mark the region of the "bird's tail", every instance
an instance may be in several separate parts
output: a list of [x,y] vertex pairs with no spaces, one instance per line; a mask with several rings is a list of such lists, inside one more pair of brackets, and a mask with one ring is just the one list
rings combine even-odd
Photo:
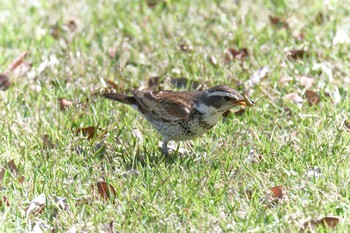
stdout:
[[108,99],[120,102],[125,104],[134,105],[138,103],[134,97],[123,94],[117,93],[105,93],[101,95]]

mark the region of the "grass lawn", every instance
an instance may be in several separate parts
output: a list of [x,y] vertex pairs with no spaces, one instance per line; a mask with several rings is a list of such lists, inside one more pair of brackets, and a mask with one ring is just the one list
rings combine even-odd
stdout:
[[[0,105],[0,232],[148,232],[299,232],[308,221],[310,230],[345,232],[350,231],[350,158],[350,95],[350,2],[345,0],[295,1],[280,0],[192,1],[158,0],[138,1],[117,0],[95,1],[40,0],[24,1],[0,1],[0,74],[0,90]],[[209,87],[220,84],[226,84],[258,101],[254,107],[248,108],[240,115],[237,108],[204,136],[190,142],[193,150],[183,142],[175,144],[176,151],[168,158],[164,158],[159,149],[160,137],[148,122],[130,107],[101,98],[100,93],[113,88],[125,93],[140,87],[179,90],[193,89],[197,83]],[[323,225],[322,218],[331,216],[339,223],[332,229],[329,219]],[[180,77],[188,81],[186,87],[170,83]],[[104,194],[104,181],[114,189]],[[160,85],[149,85],[155,82],[155,76],[161,80]],[[5,83],[7,76],[12,84]]]

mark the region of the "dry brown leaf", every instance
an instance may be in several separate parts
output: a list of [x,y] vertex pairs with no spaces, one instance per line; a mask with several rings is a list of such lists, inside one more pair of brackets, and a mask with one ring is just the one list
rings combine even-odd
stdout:
[[[347,130],[350,130],[350,121],[346,121],[344,122],[344,126],[345,126]],[[0,175],[0,180],[1,180],[1,175]],[[1,173],[0,173],[1,174]]]
[[122,89],[119,85],[115,84],[112,80],[107,80],[107,84],[115,90],[115,91],[123,93],[121,92],[124,92],[123,87]]
[[9,76],[6,74],[0,73],[0,89],[3,90],[7,90],[11,85],[12,84],[10,80],[9,81]]
[[24,184],[23,183],[25,179],[25,177],[23,176],[21,176],[17,179],[20,184]]
[[274,196],[275,197],[279,199],[282,199],[286,197],[286,191],[284,187],[282,186],[276,186],[274,187],[273,187],[270,189]]
[[73,102],[67,99],[63,98],[59,98],[58,100],[60,105],[60,109],[63,110],[64,110],[72,106],[73,104]]
[[315,92],[311,90],[306,90],[305,92],[305,96],[308,102],[309,106],[311,106],[319,104],[320,100],[320,99],[319,95]]
[[78,28],[78,24],[76,20],[77,19],[70,19],[68,20],[67,20],[66,24],[65,22],[66,25],[70,31],[71,32],[77,31],[75,30]]
[[321,219],[317,220],[311,220],[304,223],[303,231],[304,230],[316,230],[316,228],[321,226],[325,227],[329,227],[333,229],[337,226],[340,220],[340,218],[335,216],[326,216]]
[[3,167],[0,172],[0,182],[1,182],[3,178],[5,173],[5,169]]
[[271,24],[279,27],[283,27],[287,29],[289,29],[289,25],[286,20],[287,19],[280,18],[282,17],[272,16],[270,15],[269,17]]
[[55,147],[55,145],[51,140],[47,134],[46,134],[42,136],[43,146],[43,148],[51,148],[51,149]]
[[100,195],[103,199],[108,200],[108,199],[116,197],[116,191],[114,187],[110,184],[108,184],[105,182],[97,182],[97,185],[98,191]]
[[77,129],[76,133],[77,135],[81,134],[88,137],[86,138],[89,139],[89,140],[93,138],[95,134],[96,128],[93,126],[89,126],[91,127],[79,128]]
[[56,39],[60,38],[60,34],[61,34],[59,25],[58,24],[57,22],[56,24],[51,27],[50,30],[50,35],[55,39]]
[[13,61],[9,66],[5,72],[7,75],[10,72],[12,72],[20,65],[24,62],[24,60],[28,54],[28,52],[26,51],[21,54],[14,60]]
[[248,50],[247,48],[240,49],[238,50],[234,48],[230,48],[226,51],[225,56],[225,62],[228,63],[235,60],[242,60],[248,56],[249,55]]
[[8,162],[8,167],[10,171],[13,175],[17,175],[18,173],[18,169],[14,161],[15,160],[12,160]]
[[2,200],[0,200],[0,207],[1,207],[5,204],[8,208],[10,205],[10,204],[7,197],[6,196],[2,196]]
[[302,49],[298,50],[299,49],[292,49],[294,50],[290,50],[286,52],[286,54],[287,58],[292,59],[296,59],[303,58],[304,56],[306,57],[307,55],[307,51]]

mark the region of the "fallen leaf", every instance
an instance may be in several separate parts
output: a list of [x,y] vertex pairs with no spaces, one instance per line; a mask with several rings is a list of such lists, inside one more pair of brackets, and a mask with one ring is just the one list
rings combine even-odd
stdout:
[[248,52],[247,48],[243,48],[238,50],[234,48],[230,48],[226,51],[225,56],[225,62],[228,63],[237,59],[237,60],[241,60],[247,57],[248,56]]
[[314,78],[310,78],[306,76],[299,76],[301,77],[297,77],[296,79],[300,84],[302,86],[306,88],[307,89],[311,87],[312,85],[316,83],[316,80]]
[[331,216],[327,216],[325,217],[324,217],[317,222],[319,222],[326,226],[331,228],[335,228],[339,222],[340,218],[339,217]]
[[302,107],[303,99],[296,93],[290,93],[286,95],[282,98],[286,101],[289,101],[294,103],[295,104],[300,108]]
[[107,80],[107,84],[112,87],[115,91],[120,92],[124,92],[123,87],[122,89],[119,85],[115,84],[112,80]]
[[101,232],[110,233],[114,233],[114,223],[112,220],[111,222],[103,224],[101,228],[102,228],[101,231]]
[[5,173],[5,169],[3,167],[0,172],[0,182],[1,182],[3,178]]
[[108,200],[108,199],[116,197],[116,191],[114,187],[110,184],[108,184],[105,182],[97,182],[97,185],[98,191],[100,195],[103,199]]
[[277,82],[280,84],[288,83],[294,80],[294,78],[289,76],[284,76]]
[[246,82],[245,85],[247,89],[249,89],[257,85],[261,80],[261,79],[266,78],[270,70],[267,66],[265,66],[253,72],[253,73],[250,77]]
[[282,17],[272,16],[270,14],[269,19],[272,25],[278,26],[279,27],[283,27],[287,29],[289,29],[289,25],[286,20],[287,19],[280,18]]
[[320,99],[319,95],[315,92],[311,90],[306,90],[305,92],[305,96],[308,102],[309,106],[311,106],[319,104],[320,100]]
[[8,89],[11,85],[11,81],[9,80],[9,76],[6,74],[0,73],[0,89],[3,90],[3,91]]
[[[346,121],[345,120],[344,125],[348,131],[349,129],[350,131],[350,121]],[[1,172],[0,174],[0,182],[1,180]]]
[[310,220],[304,223],[303,230],[303,231],[312,230],[310,231],[315,231],[317,227],[323,226],[324,227],[328,227],[333,229],[336,227],[340,220],[340,218],[335,216],[326,216],[321,219],[317,220]]
[[300,49],[301,50],[294,49],[292,50],[290,50],[286,52],[286,54],[287,58],[291,59],[295,59],[302,58],[307,56],[306,50]]
[[30,204],[26,211],[26,214],[27,216],[32,213],[35,214],[41,214],[43,211],[45,206],[46,200],[45,194],[40,194],[40,195],[33,199]]
[[18,175],[18,169],[14,161],[15,160],[12,160],[8,162],[8,167],[10,171],[13,175]]
[[71,32],[77,31],[76,30],[78,27],[77,20],[75,19],[70,19],[68,20],[67,20],[66,24],[65,22],[66,25],[70,31]]
[[61,34],[60,28],[58,23],[57,23],[51,27],[50,30],[50,35],[55,39],[59,39]]
[[67,99],[63,98],[59,98],[58,101],[59,101],[60,109],[62,110],[66,110],[67,108],[72,106],[73,104],[73,102]]
[[17,179],[20,184],[24,184],[23,183],[25,179],[25,177],[23,176],[21,176]]
[[28,52],[26,51],[21,54],[10,64],[5,72],[7,75],[10,72],[12,72],[20,65],[24,62],[24,60],[28,54]]
[[55,147],[55,145],[51,140],[47,134],[46,134],[42,136],[43,146],[43,148],[51,148],[51,149]]
[[2,200],[0,200],[0,207],[1,207],[5,204],[8,208],[10,205],[10,204],[7,197],[6,196],[2,196]]
[[95,134],[96,128],[93,126],[89,126],[91,127],[79,128],[77,129],[76,132],[77,135],[81,134],[88,137],[86,138],[89,139],[89,140],[93,138]]
[[286,197],[286,191],[284,187],[282,186],[276,186],[274,187],[273,187],[270,189],[274,196],[275,197],[279,199],[282,199]]
[[215,66],[219,63],[218,62],[215,56],[214,55],[210,55],[212,56],[208,56],[210,57],[208,58],[210,63]]

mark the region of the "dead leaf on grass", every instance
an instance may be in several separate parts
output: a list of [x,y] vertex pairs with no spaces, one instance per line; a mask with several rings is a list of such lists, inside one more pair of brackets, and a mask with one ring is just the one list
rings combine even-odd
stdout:
[[46,199],[45,194],[41,194],[35,198],[31,201],[29,206],[26,211],[26,215],[28,216],[30,214],[41,214],[43,211],[45,207]]
[[287,195],[285,188],[282,186],[277,186],[273,187],[270,189],[273,194],[273,197],[280,199],[286,199]]
[[293,49],[286,52],[286,54],[287,58],[292,59],[297,59],[305,57],[308,55],[306,50],[300,49]]
[[[344,122],[344,126],[345,126],[347,130],[350,130],[350,121],[346,121]],[[1,181],[1,175],[0,175],[0,181]],[[0,173],[1,174],[1,173]]]
[[8,167],[11,173],[16,176],[17,174],[18,176],[18,169],[14,161],[15,160],[12,160],[8,162]]
[[12,84],[10,80],[9,81],[9,76],[6,74],[0,73],[0,89],[4,91],[8,89],[11,85]]
[[111,222],[103,224],[101,227],[101,232],[108,233],[112,233],[116,232],[114,230],[114,223],[112,220]]
[[70,18],[72,19],[68,19],[65,24],[68,28],[70,32],[75,32],[78,27],[78,24],[76,19]]
[[216,66],[218,63],[217,58],[213,55],[212,55],[208,57],[209,62],[213,65]]
[[295,104],[300,108],[302,107],[303,100],[302,97],[301,97],[296,93],[290,93],[286,95],[282,98],[286,101],[287,101],[291,102]]
[[312,230],[310,231],[314,231],[318,228],[316,227],[328,227],[334,229],[338,224],[340,220],[340,218],[336,216],[327,216],[317,220],[311,220],[304,223],[303,231]]
[[72,106],[73,104],[74,103],[70,100],[64,98],[60,98],[58,99],[60,107],[61,110],[65,110]]
[[115,188],[110,184],[109,184],[106,182],[97,182],[97,184],[98,192],[103,199],[108,200],[111,198],[115,198],[117,193],[116,192]]
[[51,141],[50,137],[46,134],[42,136],[43,146],[43,148],[51,148],[51,149],[55,147],[55,144]]
[[226,51],[225,56],[225,62],[228,63],[235,60],[242,60],[247,57],[248,57],[249,53],[247,48],[238,49],[232,48],[230,48]]
[[8,208],[10,205],[10,204],[7,197],[6,196],[2,196],[2,200],[0,200],[0,207],[1,207],[5,204]]
[[77,135],[81,134],[88,137],[86,138],[89,140],[90,140],[94,137],[96,129],[94,126],[89,126],[91,127],[79,128],[77,129],[76,132]]
[[269,19],[272,25],[280,27],[284,27],[285,29],[289,29],[289,25],[286,20],[287,19],[280,18],[282,17],[272,16],[270,14]]
[[250,89],[258,84],[262,79],[267,77],[267,76],[270,71],[269,67],[265,66],[253,72],[253,73],[250,77],[246,82],[245,85],[247,89]]
[[0,182],[1,182],[3,178],[5,173],[5,169],[3,167],[0,172]]
[[308,102],[309,106],[311,106],[319,104],[320,100],[320,99],[319,95],[315,92],[311,90],[306,90],[305,92],[305,96]]
[[28,54],[28,52],[26,51],[21,54],[15,59],[13,61],[8,67],[5,72],[7,75],[10,72],[12,72],[19,66],[23,63]]
[[300,84],[302,86],[306,88],[307,89],[311,87],[312,85],[316,83],[316,80],[313,78],[312,78],[305,76],[299,76],[301,77],[297,77],[296,79]]

